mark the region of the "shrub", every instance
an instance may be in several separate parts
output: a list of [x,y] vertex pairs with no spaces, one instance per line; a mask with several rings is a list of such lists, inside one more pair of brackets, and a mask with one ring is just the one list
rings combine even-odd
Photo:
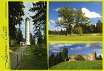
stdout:
[[82,29],[82,27],[76,27],[78,28],[74,28],[74,33],[75,33],[81,36],[83,34]]

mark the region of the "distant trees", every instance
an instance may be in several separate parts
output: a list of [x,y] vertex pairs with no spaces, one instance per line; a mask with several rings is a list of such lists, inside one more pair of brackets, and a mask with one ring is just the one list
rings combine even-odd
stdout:
[[[80,24],[80,27],[78,27],[75,25],[72,30],[74,34],[82,35],[84,32],[84,34],[91,33],[102,33],[102,23],[99,19],[96,24]],[[57,31],[56,29],[55,31],[49,30],[49,34],[58,35],[66,35],[66,33],[67,35],[66,30],[61,30],[63,29]]]
[[97,32],[100,33],[98,32],[102,33],[102,23],[99,19],[96,24],[96,32]]
[[68,58],[68,52],[67,48],[64,48],[62,52],[57,53],[56,56],[53,52],[49,57],[49,67],[51,67],[57,64],[62,62],[70,60]]
[[[9,9],[8,7],[9,11],[9,40],[10,46],[12,42],[15,42],[13,43],[18,42],[19,44],[20,40],[17,41],[16,39],[19,37],[20,37],[22,36],[17,36],[17,37],[15,36],[20,34],[18,33],[17,32],[17,28],[15,27],[18,23],[19,27],[19,32],[20,30],[20,25],[23,19],[22,17],[24,14],[23,8],[24,8],[23,2],[19,1],[20,2],[8,2],[9,7],[8,5]],[[20,31],[20,33],[21,33],[21,32]],[[15,44],[14,43],[14,45],[15,45]]]
[[102,60],[102,56],[100,55],[96,57],[96,60]]

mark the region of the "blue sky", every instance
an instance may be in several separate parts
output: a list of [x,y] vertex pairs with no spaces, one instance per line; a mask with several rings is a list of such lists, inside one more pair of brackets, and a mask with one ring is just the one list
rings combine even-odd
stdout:
[[[94,24],[99,20],[103,21],[102,20],[102,3],[100,2],[50,2],[49,5],[49,21],[50,25],[49,23],[49,29],[52,30],[56,30],[57,28],[55,27],[56,23],[55,25],[55,20],[58,20],[59,16],[58,18],[58,12],[57,11],[60,7],[64,7],[69,6],[72,10],[74,8],[78,9],[82,9],[82,10],[85,14],[85,16],[89,17],[91,21],[91,24]],[[61,27],[57,27],[59,28]]]
[[68,55],[75,54],[87,54],[88,55],[92,52],[96,52],[98,57],[98,55],[102,55],[102,43],[90,43],[76,44],[62,44],[50,43],[49,46],[49,52],[50,56],[52,53],[56,54],[63,50],[63,48],[67,48],[68,50]]

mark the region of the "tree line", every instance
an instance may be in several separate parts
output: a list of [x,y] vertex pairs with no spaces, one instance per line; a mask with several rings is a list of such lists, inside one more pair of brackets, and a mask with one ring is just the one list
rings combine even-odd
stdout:
[[[49,57],[49,68],[57,64],[62,62],[69,61],[70,57],[69,55],[68,57],[68,49],[67,48],[63,48],[62,53],[61,51],[56,54],[52,53]],[[78,56],[73,59],[80,61],[85,59],[80,55],[78,55]],[[96,60],[102,60],[102,56],[100,55],[98,56],[96,56]]]
[[67,61],[68,57],[68,52],[67,48],[65,48],[62,50],[63,51],[56,54],[56,56],[53,52],[49,57],[49,68],[57,64],[62,62]]
[[[58,9],[59,19],[55,21],[56,25],[56,27],[59,26],[66,29],[65,31],[64,31],[66,36],[68,34],[72,35],[74,33],[81,35],[81,34],[86,33],[101,33],[102,31],[102,23],[99,19],[98,22],[97,21],[96,25],[90,24],[91,21],[90,18],[86,17],[84,13],[83,13],[81,9],[80,10],[74,9],[76,8],[72,9],[69,7],[62,7]],[[51,33],[51,31],[48,32]]]
[[[92,23],[91,25],[81,24],[81,27],[78,27],[76,28],[76,26],[72,30],[74,34],[82,35],[82,32],[83,34],[87,34],[87,33],[102,33],[102,22],[99,20],[97,22],[94,26]],[[53,30],[49,30],[49,34],[53,34],[53,35],[66,35],[67,33],[66,30],[62,30],[63,29],[57,31],[57,30],[54,30],[54,31]],[[82,28],[81,27],[82,27]]]

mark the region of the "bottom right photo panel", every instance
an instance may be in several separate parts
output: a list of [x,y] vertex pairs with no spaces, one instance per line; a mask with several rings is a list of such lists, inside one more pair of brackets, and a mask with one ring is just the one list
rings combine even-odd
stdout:
[[102,57],[103,59],[102,55],[103,57],[102,52],[102,43],[98,42],[100,43],[79,43],[81,44],[77,43],[49,43],[49,69],[52,70],[101,70],[102,68]]

